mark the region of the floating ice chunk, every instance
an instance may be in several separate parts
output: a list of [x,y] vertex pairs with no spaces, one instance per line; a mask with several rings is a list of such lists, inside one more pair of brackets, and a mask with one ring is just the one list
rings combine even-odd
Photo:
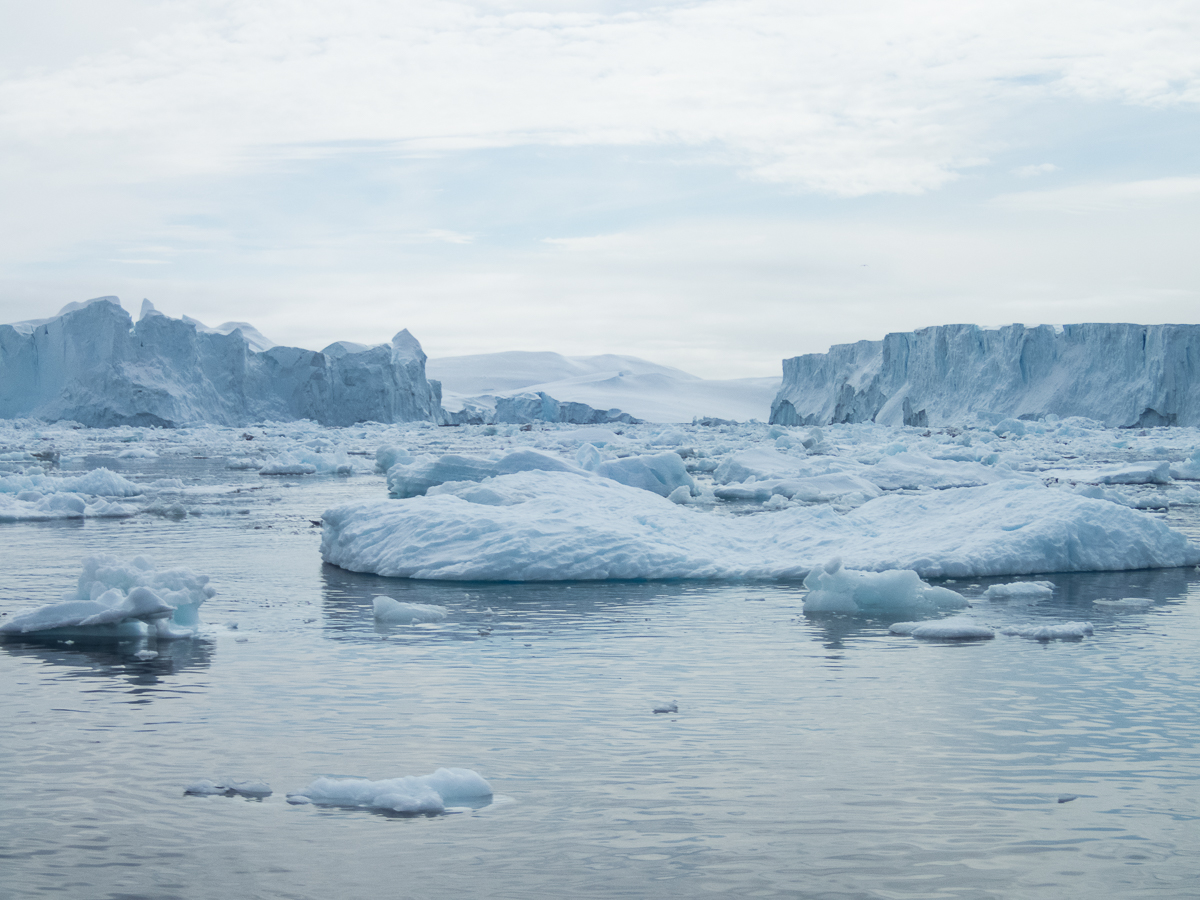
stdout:
[[888,628],[891,633],[909,635],[917,638],[937,640],[985,640],[994,638],[994,630],[962,617],[951,617],[935,621],[895,623]]
[[583,470],[559,459],[537,451],[525,449],[510,453],[496,460],[450,454],[437,457],[426,455],[409,463],[399,462],[389,470],[387,479],[389,493],[398,498],[410,498],[424,495],[432,487],[450,482],[478,482],[497,476],[527,471],[572,472],[584,474]]
[[288,794],[288,802],[296,804],[312,803],[324,805],[383,810],[412,815],[443,813],[448,805],[476,805],[491,798],[493,792],[489,783],[473,770],[441,768],[431,775],[403,777],[385,780],[318,778],[301,791]]
[[246,780],[224,779],[217,780],[201,779],[185,787],[185,794],[203,796],[211,796],[215,795],[232,796],[238,795],[257,798],[269,796],[274,792],[266,782],[259,780]]
[[135,516],[138,510],[134,507],[98,497],[73,493],[59,493],[43,494],[37,491],[21,491],[15,495],[0,493],[0,522],[33,521],[80,518],[117,518]]
[[668,703],[661,703],[653,708],[652,712],[655,714],[669,714],[678,713],[678,706],[677,701],[672,701]]
[[1027,429],[1026,423],[1020,419],[1008,418],[1000,422],[992,429],[994,434],[998,436],[1007,436],[1022,437],[1026,435]]
[[1042,599],[1052,596],[1055,586],[1053,582],[1047,581],[1025,581],[991,585],[985,592],[984,596],[989,600],[1012,599]]
[[[1200,548],[1162,522],[1143,513],[1032,483],[1008,480],[986,487],[879,497],[843,516],[825,507],[796,506],[765,516],[721,516],[684,509],[659,496],[579,472],[523,472],[493,478],[484,485],[443,486],[437,496],[351,503],[325,511],[321,550],[324,560],[346,569],[396,577],[465,580],[530,581],[617,579],[783,579],[804,577],[815,561],[841,554],[851,568],[866,570],[911,569],[924,577],[967,577],[1182,566],[1200,564]],[[467,490],[488,490],[489,503],[472,502]]]
[[837,612],[854,614],[881,615],[894,613],[928,615],[943,609],[963,608],[969,604],[959,593],[944,588],[931,586],[922,581],[915,571],[899,570],[878,573],[850,570],[842,567],[840,559],[834,559],[809,574],[803,583],[809,592],[804,601],[804,612]]
[[1130,597],[1112,600],[1104,599],[1096,599],[1092,601],[1094,605],[1110,609],[1145,609],[1153,605],[1153,600],[1146,598],[1140,598]]
[[1180,480],[1200,480],[1200,448],[1192,453],[1190,457],[1182,462],[1170,465],[1169,469],[1169,473],[1172,478]]
[[576,461],[580,468],[589,471],[593,471],[599,465],[602,460],[601,454],[598,448],[591,443],[583,443],[579,447],[576,453]]
[[666,498],[672,502],[681,505],[686,505],[691,501],[692,491],[687,485],[681,485],[673,490]]
[[1048,472],[1061,480],[1093,484],[1167,484],[1171,483],[1170,463],[1164,460],[1136,463],[1127,465],[1094,470],[1067,470]]
[[379,447],[376,452],[374,470],[376,474],[386,474],[396,463],[410,463],[414,458],[408,449],[400,446],[390,445]]
[[243,470],[260,469],[265,465],[264,461],[260,459],[251,457],[235,457],[227,459],[226,468],[232,470]]
[[442,606],[398,601],[381,595],[373,597],[373,609],[376,620],[391,624],[414,624],[424,622],[440,621],[447,617],[448,609]]
[[40,474],[0,476],[0,494],[14,494],[26,491],[36,491],[44,495],[56,493],[74,493],[100,497],[128,498],[144,494],[143,487],[106,468],[102,467],[80,475],[63,477]]
[[1018,636],[1042,641],[1057,640],[1077,640],[1094,633],[1093,624],[1086,622],[1066,622],[1046,625],[1029,624],[1005,626],[1001,630],[1001,634],[1011,636]]
[[647,456],[634,456],[602,461],[592,469],[596,475],[667,497],[680,487],[685,487],[692,493],[696,492],[696,485],[679,455],[674,452],[669,451]]
[[205,576],[199,576],[186,568],[159,570],[142,555],[128,562],[106,554],[84,559],[84,570],[74,591],[66,594],[61,602],[18,613],[0,626],[0,634],[96,638],[155,637],[161,639],[193,637],[198,621],[198,606],[216,594]]
[[293,454],[285,452],[262,466],[259,470],[259,475],[270,476],[288,475],[292,476],[316,474],[317,468],[315,464],[304,462],[296,458]]
[[116,454],[116,457],[120,459],[151,459],[158,458],[159,454],[149,448],[141,447],[134,447],[123,450]]

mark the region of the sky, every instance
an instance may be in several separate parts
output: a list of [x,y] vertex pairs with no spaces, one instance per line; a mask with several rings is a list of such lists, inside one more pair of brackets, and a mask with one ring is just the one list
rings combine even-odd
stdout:
[[1200,6],[1193,2],[858,0],[459,2],[384,0],[0,0],[0,322],[50,316],[67,303],[115,293],[135,316],[144,297],[167,315],[252,323],[275,342],[319,349],[338,339],[377,344],[407,327],[433,357],[511,350],[631,354],[714,378],[778,375],[782,358],[898,331],[945,323],[1200,322]]

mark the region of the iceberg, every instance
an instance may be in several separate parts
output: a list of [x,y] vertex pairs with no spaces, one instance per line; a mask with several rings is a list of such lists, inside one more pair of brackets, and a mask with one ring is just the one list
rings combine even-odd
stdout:
[[404,329],[389,344],[334,355],[278,345],[259,350],[266,342],[256,338],[253,344],[241,326],[224,333],[148,310],[135,325],[116,297],[102,297],[81,305],[72,303],[54,318],[0,327],[0,418],[32,417],[48,421],[71,420],[90,426],[175,426],[191,423],[242,425],[256,421],[310,419],[325,425],[343,426],[365,421],[385,422],[441,421],[440,386],[425,377],[425,355],[416,339]]
[[376,781],[354,778],[317,778],[302,791],[289,793],[287,797],[288,802],[296,805],[311,804],[369,809],[411,815],[432,815],[445,812],[448,805],[477,806],[482,802],[490,801],[493,791],[489,783],[473,770],[456,768],[440,768],[429,776],[410,776]]
[[945,325],[886,335],[883,340],[832,346],[827,353],[798,356],[783,361],[783,383],[771,407],[770,422],[785,425],[873,422],[886,425],[925,427],[961,423],[977,415],[1004,426],[1001,433],[1019,437],[1027,420],[1050,416],[1083,416],[1117,428],[1200,424],[1200,394],[1191,388],[1200,380],[1200,325],[1150,325],[1091,323],[1056,327],[1013,325],[991,330],[972,325]]
[[167,640],[193,637],[199,624],[199,606],[217,593],[207,578],[184,568],[160,570],[147,558],[139,556],[127,561],[108,554],[86,558],[75,590],[66,594],[60,602],[19,612],[0,626],[0,635],[98,639],[110,638],[123,639],[146,637]]
[[485,483],[450,482],[417,497],[343,504],[324,512],[321,551],[325,561],[349,570],[403,578],[481,581],[543,581],[625,579],[801,579],[823,561],[840,555],[847,568],[871,571],[910,569],[922,578],[1021,575],[1046,572],[1118,570],[1200,564],[1200,548],[1162,522],[1142,512],[1021,480],[1002,481],[992,485],[878,497],[843,515],[828,507],[798,506],[750,516],[716,515],[615,481],[567,471],[524,471],[490,477]]

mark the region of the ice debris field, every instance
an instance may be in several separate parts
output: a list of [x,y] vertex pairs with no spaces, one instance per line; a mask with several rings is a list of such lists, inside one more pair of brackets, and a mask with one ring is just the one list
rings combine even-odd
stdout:
[[[375,498],[331,505],[320,516],[322,559],[343,569],[395,578],[461,581],[699,580],[803,582],[808,612],[881,616],[901,620],[938,617],[968,605],[946,580],[1200,565],[1200,547],[1175,525],[1192,521],[1179,514],[1200,505],[1200,432],[1192,428],[1112,429],[1090,420],[1049,418],[1015,431],[979,420],[955,429],[890,428],[871,424],[798,427],[760,425],[574,427],[565,425],[439,427],[426,423],[328,428],[305,421],[230,427],[92,429],[26,420],[0,422],[0,521],[139,516],[171,519],[247,513],[256,491],[243,480],[256,472],[264,489],[286,478],[360,479],[377,485]],[[213,590],[204,577],[182,568],[160,568],[144,557],[126,561],[102,556],[86,560],[77,587],[60,602],[4,617],[0,634],[139,635],[161,640],[195,633],[200,603]],[[138,464],[198,457],[232,475],[229,485],[137,474]],[[379,597],[374,612],[380,623],[436,623],[446,610]],[[1042,578],[989,587],[980,601],[1032,601],[1053,595],[1053,582]],[[119,459],[124,474],[83,463]],[[1106,602],[1134,608],[1138,598],[1110,598]]]

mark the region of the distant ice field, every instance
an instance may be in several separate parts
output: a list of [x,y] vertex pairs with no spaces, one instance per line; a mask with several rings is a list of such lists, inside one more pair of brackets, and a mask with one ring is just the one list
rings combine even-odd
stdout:
[[[1200,875],[1193,832],[1199,815],[1200,575],[1193,567],[922,578],[970,604],[910,616],[883,604],[862,612],[807,610],[803,573],[788,578],[496,582],[383,577],[322,562],[325,512],[384,503],[459,503],[516,490],[515,482],[465,482],[389,502],[388,479],[375,465],[447,456],[499,460],[519,449],[539,452],[591,473],[600,462],[675,452],[696,487],[676,499],[608,479],[619,495],[747,534],[793,518],[862,516],[872,502],[945,504],[955,491],[1043,491],[1069,511],[1081,500],[1200,538],[1200,494],[1188,480],[1100,480],[1129,466],[1185,473],[1200,440],[1195,429],[1108,430],[1070,421],[1010,439],[980,427],[952,433],[857,426],[826,428],[537,429],[279,425],[164,431],[0,423],[1,621],[75,590],[86,556],[144,557],[211,578],[197,637],[167,642],[0,639],[6,794],[0,817],[4,895],[204,897],[393,895],[398,883],[438,892],[502,897],[749,896],[1017,898],[1185,896]],[[408,807],[395,799],[288,803],[317,783],[407,784],[443,769],[477,772],[491,796]],[[202,780],[270,785],[271,795],[184,794]],[[933,638],[889,633],[890,625],[912,619],[952,623]],[[846,553],[835,571],[832,543],[813,558],[832,575],[866,568]],[[86,515],[100,501],[128,508],[119,516]],[[71,495],[83,508],[49,510],[53,498]],[[956,639],[987,629],[992,640]]]

